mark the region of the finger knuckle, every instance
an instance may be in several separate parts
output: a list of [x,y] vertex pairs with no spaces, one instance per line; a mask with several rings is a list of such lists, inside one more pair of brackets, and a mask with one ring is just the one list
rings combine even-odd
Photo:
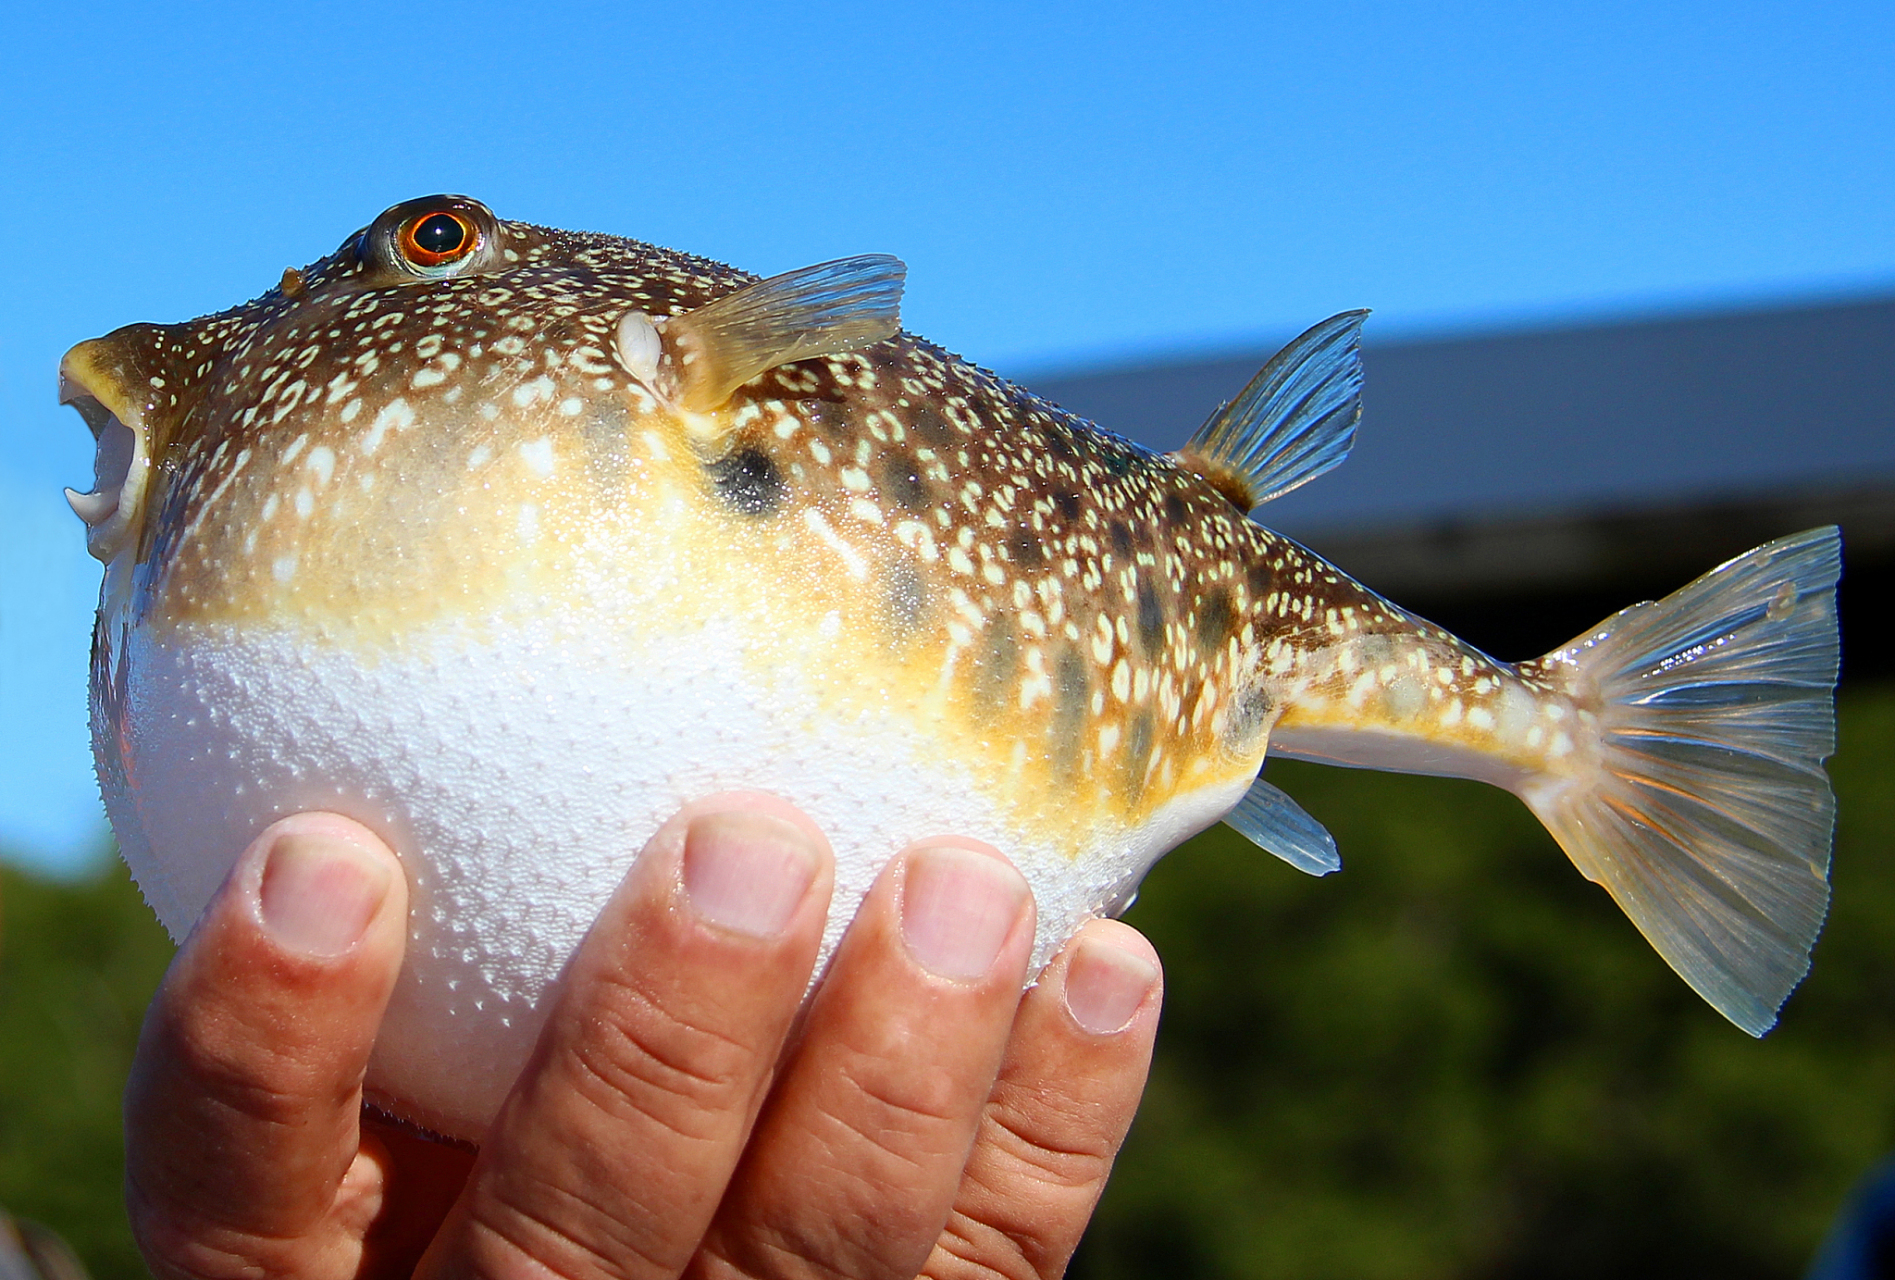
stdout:
[[682,1260],[664,1256],[660,1248],[611,1204],[582,1190],[537,1181],[529,1185],[500,1186],[471,1223],[475,1256],[489,1264],[481,1270],[497,1275],[536,1275],[550,1280],[607,1275],[675,1275]]
[[882,1057],[866,1055],[844,1065],[842,1073],[854,1105],[877,1130],[892,1135],[926,1130],[945,1124],[958,1124],[965,1112],[969,1092],[968,1083],[957,1072],[917,1062],[901,1062],[898,1069]]
[[614,980],[564,1047],[575,1087],[594,1105],[615,1114],[629,1107],[688,1133],[692,1116],[714,1116],[727,1109],[734,1094],[746,1091],[759,1063],[755,1048],[708,1025],[692,1011],[680,1011],[636,984]]
[[984,1144],[1007,1163],[1015,1175],[1050,1187],[1086,1189],[1103,1183],[1117,1150],[1089,1117],[1061,1117],[1063,1124],[1049,1124],[1047,1116],[1023,1116],[1004,1106],[991,1107],[983,1118]]
[[288,1268],[275,1244],[232,1229],[180,1206],[160,1203],[129,1177],[126,1186],[126,1207],[133,1238],[153,1276],[159,1280],[229,1280],[287,1274]]
[[1034,1255],[1045,1253],[1037,1244],[957,1212],[944,1229],[922,1272],[924,1280],[1041,1280],[1042,1276],[1058,1275],[1058,1266],[1046,1271]]
[[172,1065],[173,1073],[191,1082],[195,1093],[218,1109],[233,1113],[240,1118],[271,1126],[298,1124],[312,1100],[333,1094],[335,1082],[324,1080],[288,1046],[278,1045],[264,1037],[242,1034],[217,1021],[177,1020],[162,1029],[161,1057]]

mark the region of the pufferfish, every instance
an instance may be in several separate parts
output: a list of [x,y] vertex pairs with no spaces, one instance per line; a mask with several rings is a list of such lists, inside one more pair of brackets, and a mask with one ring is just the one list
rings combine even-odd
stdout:
[[832,839],[838,863],[825,957],[892,851],[949,830],[990,841],[1020,867],[1038,902],[1037,968],[1088,916],[1121,908],[1158,856],[1219,818],[1304,872],[1340,866],[1330,835],[1260,773],[1266,754],[1486,780],[1516,793],[1694,989],[1745,1031],[1761,1035],[1804,972],[1827,906],[1839,544],[1834,528],[1773,541],[1533,662],[1501,663],[1380,597],[1248,513],[1343,460],[1360,414],[1359,311],[1324,320],[1285,348],[1178,453],[1162,456],[1096,427],[898,328],[904,266],[888,255],[848,258],[765,279],[643,242],[504,221],[465,196],[434,196],[397,205],[253,302],[183,324],[135,324],[71,349],[60,386],[98,441],[94,490],[69,495],[104,574],[90,678],[97,770],[121,851],[171,934],[186,932],[244,845],[282,814],[324,808],[362,820],[396,848],[410,882],[410,943],[367,1078],[372,1099],[419,1126],[478,1141],[529,1052],[559,971],[649,833],[683,802],[724,789],[766,790],[799,805]]

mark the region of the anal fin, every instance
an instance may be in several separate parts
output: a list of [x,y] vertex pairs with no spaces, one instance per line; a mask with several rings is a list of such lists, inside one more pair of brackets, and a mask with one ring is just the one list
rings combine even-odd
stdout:
[[847,352],[897,334],[905,265],[894,256],[872,253],[803,268],[746,285],[696,310],[658,323],[664,346],[656,374],[676,406],[688,412],[705,412],[722,405],[736,388],[770,369],[798,360]]
[[1307,874],[1322,876],[1339,870],[1342,864],[1332,835],[1285,793],[1259,776],[1224,821],[1253,843]]

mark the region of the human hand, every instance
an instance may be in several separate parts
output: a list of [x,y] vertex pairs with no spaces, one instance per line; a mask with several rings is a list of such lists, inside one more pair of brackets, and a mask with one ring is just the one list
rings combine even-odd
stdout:
[[1160,1003],[1157,958],[1142,936],[1116,921],[1088,923],[1023,996],[1034,910],[1023,880],[994,851],[968,841],[940,840],[895,858],[863,903],[788,1051],[784,1051],[818,948],[833,879],[829,846],[805,816],[769,797],[735,794],[688,807],[653,837],[569,965],[537,1049],[477,1154],[425,1140],[363,1114],[361,1084],[375,1032],[400,964],[406,922],[406,883],[392,853],[364,828],[334,815],[304,814],[277,823],[244,853],[175,959],[146,1020],[126,1102],[128,1202],[138,1239],[157,1277],[271,1275],[293,1280],[391,1276],[1039,1276],[1059,1275],[1089,1218],[1143,1087]]

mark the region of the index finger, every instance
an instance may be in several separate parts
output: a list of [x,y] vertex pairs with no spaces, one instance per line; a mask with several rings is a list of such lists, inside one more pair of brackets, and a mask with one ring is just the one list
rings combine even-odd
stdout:
[[831,891],[832,865],[825,840],[799,813],[763,796],[743,796],[690,807],[650,841],[574,956],[539,1044],[485,1141],[467,1190],[422,1264],[428,1276],[556,1274],[567,1278],[677,1275],[695,1248],[741,1151],[815,961]]

